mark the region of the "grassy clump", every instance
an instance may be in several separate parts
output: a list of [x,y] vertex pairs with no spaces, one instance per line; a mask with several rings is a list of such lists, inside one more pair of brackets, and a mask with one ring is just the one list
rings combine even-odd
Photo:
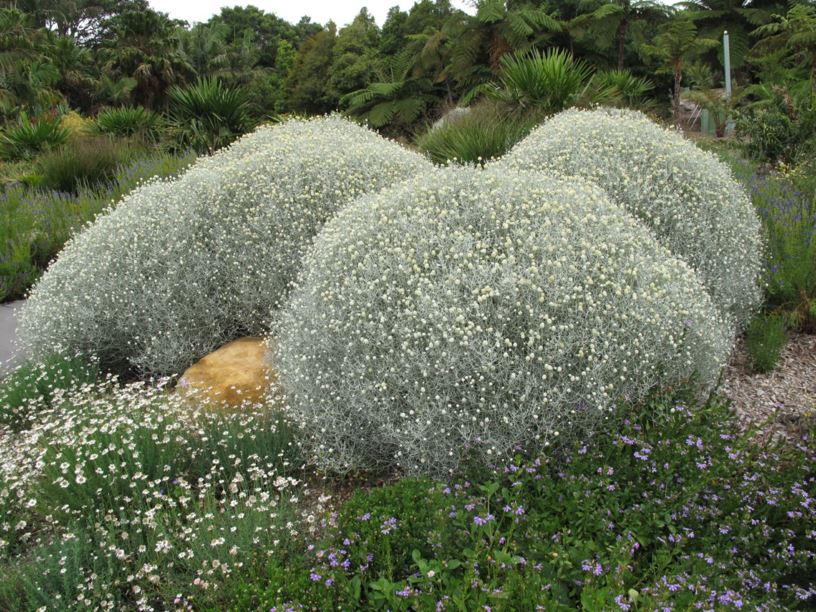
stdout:
[[786,343],[786,331],[784,319],[777,315],[760,314],[753,319],[746,330],[746,347],[748,354],[751,368],[754,372],[761,373],[770,372],[776,367]]
[[74,139],[66,146],[41,156],[37,164],[41,179],[38,185],[41,189],[63,192],[78,193],[81,188],[98,188],[114,180],[119,167],[133,159],[140,152],[127,142],[111,140],[105,137],[90,138],[82,137]]
[[155,139],[158,135],[160,124],[160,116],[153,112],[142,107],[124,106],[105,109],[99,112],[95,120],[94,129],[99,133],[109,136],[123,138],[138,137],[144,139]]

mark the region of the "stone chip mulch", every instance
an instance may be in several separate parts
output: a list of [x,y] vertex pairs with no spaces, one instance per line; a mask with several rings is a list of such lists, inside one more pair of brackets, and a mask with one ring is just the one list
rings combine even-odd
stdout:
[[758,425],[764,438],[775,438],[781,436],[791,440],[801,437],[805,430],[808,422],[816,416],[816,335],[789,334],[788,342],[777,368],[767,374],[751,374],[747,366],[747,356],[743,343],[739,343],[725,372],[721,391],[731,400],[743,426]]

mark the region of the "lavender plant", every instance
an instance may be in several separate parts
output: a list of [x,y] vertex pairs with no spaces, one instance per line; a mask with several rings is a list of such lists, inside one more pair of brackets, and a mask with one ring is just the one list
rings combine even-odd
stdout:
[[302,279],[277,321],[279,336],[273,361],[288,399],[288,410],[310,437],[311,449],[321,467],[340,472],[397,467],[409,473],[445,474],[456,470],[471,456],[485,462],[524,443],[542,447],[576,433],[596,430],[618,399],[637,400],[655,386],[669,385],[697,376],[704,385],[716,378],[731,346],[731,329],[691,269],[663,248],[639,222],[610,201],[602,190],[577,180],[556,180],[537,174],[454,168],[434,171],[390,190],[358,200],[326,225],[306,257]]
[[624,207],[647,226],[664,246],[698,272],[715,303],[738,324],[744,324],[759,304],[761,295],[758,280],[762,269],[760,223],[748,197],[724,164],[713,155],[702,151],[678,135],[660,127],[639,112],[619,109],[577,110],[563,111],[546,122],[494,165],[501,170],[533,170],[586,178],[606,190],[614,202]]
[[102,367],[134,369],[142,373],[176,373],[219,345],[240,336],[264,332],[270,312],[281,303],[298,268],[306,246],[327,219],[357,196],[383,188],[430,167],[426,159],[340,117],[325,117],[262,128],[222,152],[202,160],[178,179],[147,183],[71,241],[35,287],[21,317],[21,336],[36,356],[51,353],[55,348],[99,356]]

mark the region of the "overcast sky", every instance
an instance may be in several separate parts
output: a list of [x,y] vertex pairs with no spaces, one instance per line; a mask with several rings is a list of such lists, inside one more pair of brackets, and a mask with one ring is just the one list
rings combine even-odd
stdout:
[[[415,0],[258,0],[251,1],[233,0],[149,0],[150,5],[156,10],[167,13],[173,18],[186,20],[191,23],[207,21],[212,15],[218,14],[222,6],[253,5],[293,23],[298,22],[302,16],[307,15],[316,23],[324,24],[332,19],[340,27],[350,22],[359,12],[362,7],[366,6],[379,25],[383,24],[389,8],[398,5],[404,10],[415,4]],[[453,0],[452,4],[457,7],[473,11],[470,7],[471,3],[466,0]]]

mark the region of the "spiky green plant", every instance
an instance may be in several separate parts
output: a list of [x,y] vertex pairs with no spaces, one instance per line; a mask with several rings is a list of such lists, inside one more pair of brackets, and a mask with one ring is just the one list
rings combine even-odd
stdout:
[[176,86],[169,90],[171,130],[181,147],[191,147],[200,152],[212,152],[229,144],[254,127],[254,121],[250,114],[246,93],[241,87],[225,85],[220,79],[202,78],[186,88]]
[[114,108],[108,108],[100,111],[96,118],[95,129],[100,133],[118,137],[141,136],[151,138],[158,136],[159,116],[155,113],[140,106],[122,106]]
[[481,93],[508,104],[514,109],[525,112],[534,109],[544,113],[554,113],[574,105],[603,101],[609,97],[609,93],[592,88],[593,68],[583,60],[574,58],[569,52],[559,49],[551,49],[544,52],[537,50],[506,55],[501,58],[499,81],[475,88],[465,98],[470,99]]
[[0,153],[5,160],[31,159],[41,152],[62,145],[67,141],[69,133],[67,129],[62,128],[60,116],[42,116],[33,120],[23,111],[19,116],[18,122],[6,128],[0,135]]
[[596,73],[593,83],[600,91],[608,92],[610,98],[607,103],[615,103],[623,106],[635,108],[646,108],[650,106],[649,95],[654,88],[652,81],[646,78],[633,75],[629,70],[613,70]]
[[509,117],[491,104],[474,106],[467,114],[459,118],[448,120],[439,125],[432,126],[417,139],[416,144],[434,163],[445,164],[454,161],[467,164],[484,162],[501,156],[530,132],[537,122],[535,116]]

